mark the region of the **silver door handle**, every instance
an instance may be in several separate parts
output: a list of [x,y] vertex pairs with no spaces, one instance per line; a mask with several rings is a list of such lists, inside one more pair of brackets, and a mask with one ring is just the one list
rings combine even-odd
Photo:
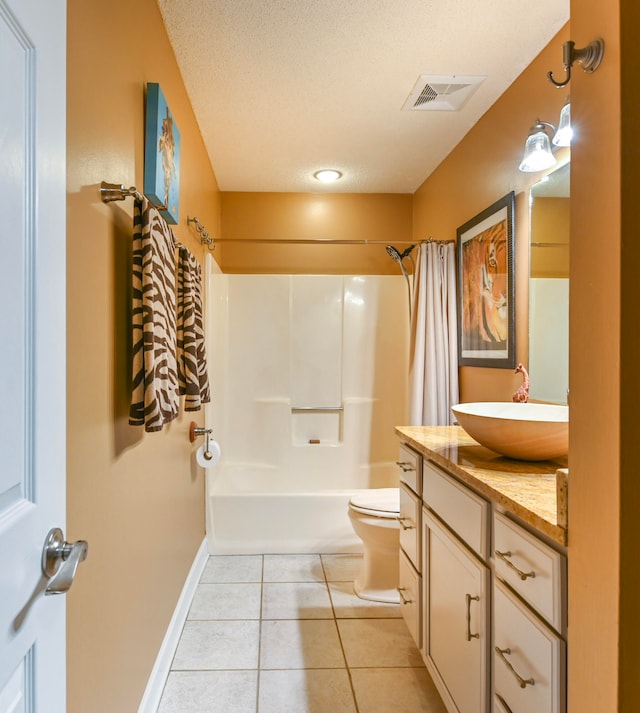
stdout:
[[63,594],[67,592],[72,584],[77,570],[78,564],[86,559],[88,551],[88,543],[82,539],[74,543],[69,543],[64,540],[64,534],[60,528],[53,528],[48,533],[43,547],[42,560],[42,570],[44,575],[50,579],[45,589],[45,595]]

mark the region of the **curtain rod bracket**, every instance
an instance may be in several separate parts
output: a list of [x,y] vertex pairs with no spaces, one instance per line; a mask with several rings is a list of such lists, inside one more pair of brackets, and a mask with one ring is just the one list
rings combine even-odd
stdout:
[[100,185],[100,193],[102,202],[107,203],[124,200],[128,197],[132,196],[139,200],[143,200],[143,196],[134,186],[127,188],[122,184],[109,183],[103,180]]
[[202,245],[207,245],[209,250],[214,251],[216,246],[215,244],[215,240],[210,236],[205,227],[199,220],[196,216],[192,217],[187,216],[187,224],[193,223],[200,237],[200,241]]

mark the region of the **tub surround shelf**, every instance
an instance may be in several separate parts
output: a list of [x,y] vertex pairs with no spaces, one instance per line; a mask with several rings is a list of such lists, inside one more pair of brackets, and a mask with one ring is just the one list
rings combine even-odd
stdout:
[[440,466],[476,491],[533,527],[560,545],[567,546],[567,499],[566,458],[550,461],[527,462],[514,460],[500,455],[480,445],[459,426],[396,426],[395,431],[404,441],[434,463]]

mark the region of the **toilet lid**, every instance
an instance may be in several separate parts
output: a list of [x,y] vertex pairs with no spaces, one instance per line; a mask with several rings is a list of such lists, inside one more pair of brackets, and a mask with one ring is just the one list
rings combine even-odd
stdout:
[[349,503],[352,508],[359,512],[376,516],[394,518],[398,516],[399,512],[399,488],[378,488],[359,491],[352,496]]

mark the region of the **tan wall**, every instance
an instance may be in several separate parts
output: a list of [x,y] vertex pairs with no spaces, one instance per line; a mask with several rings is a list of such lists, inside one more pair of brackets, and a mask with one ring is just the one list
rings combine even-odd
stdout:
[[530,276],[538,278],[564,278],[569,277],[569,242],[570,220],[570,198],[549,198],[537,196],[531,220]]
[[[414,197],[414,240],[422,239],[430,235],[439,239],[455,239],[457,228],[512,190],[516,193],[515,219],[516,319],[516,360],[526,364],[528,355],[528,290],[529,244],[528,192],[531,185],[540,180],[542,173],[526,174],[518,170],[528,131],[537,118],[556,124],[566,96],[552,87],[546,80],[546,72],[557,67],[562,44],[569,36],[567,25],[525,70],[468,133],[462,141],[418,190]],[[460,371],[460,401],[508,400],[522,380],[510,370],[462,367]]]
[[[397,241],[411,241],[412,209],[412,196],[407,194],[255,193],[223,192],[221,201],[221,237],[235,242],[224,242],[220,247],[220,263],[224,273],[374,274],[399,274],[399,267],[386,253],[384,242],[394,244],[401,250],[407,247]],[[383,243],[374,245],[324,245],[234,244],[247,239],[375,240]]]
[[158,433],[148,434],[127,424],[129,389],[129,282],[133,200],[103,206],[97,195],[101,179],[143,187],[144,89],[146,81],[160,82],[181,133],[180,225],[174,227],[178,237],[202,260],[202,250],[186,224],[186,216],[196,214],[211,231],[218,229],[218,190],[154,0],[96,2],[68,1],[68,453],[68,538],[89,540],[89,554],[68,597],[68,713],[129,713],[136,710],[191,563],[204,535],[203,476],[194,466],[187,430],[191,416],[183,417]]
[[[638,182],[627,166],[621,174],[621,64],[628,62],[637,69],[638,61],[631,36],[625,48],[620,45],[620,8],[628,8],[637,21],[632,26],[637,32],[638,12],[628,0],[604,3],[600,0],[571,0],[573,39],[582,44],[601,36],[606,44],[604,62],[591,76],[577,70],[571,81],[572,121],[580,131],[572,149],[571,210],[570,325],[570,382],[571,396],[569,535],[569,708],[571,713],[601,713],[605,711],[639,711],[638,658],[629,661],[631,672],[624,672],[628,684],[635,676],[635,700],[622,705],[618,696],[619,634],[631,626],[626,638],[638,638],[637,583],[634,611],[621,612],[619,581],[625,570],[620,559],[620,526],[639,540],[637,491],[624,522],[620,518],[620,485],[627,477],[637,481],[637,412],[629,413],[629,426],[620,412],[621,393],[637,394],[637,376],[629,369],[630,383],[621,383],[621,246],[624,230],[629,230],[630,244],[636,243],[633,226],[621,226],[621,187]],[[636,294],[629,307],[637,313],[638,287],[637,281],[638,247],[627,246],[635,275],[627,275],[629,295]],[[637,191],[624,206],[629,215],[637,214]],[[629,121],[638,126],[638,104],[627,107]],[[638,555],[627,564],[637,581]],[[626,452],[634,457],[621,471],[621,456]],[[629,364],[637,363],[637,346],[634,353]]]

